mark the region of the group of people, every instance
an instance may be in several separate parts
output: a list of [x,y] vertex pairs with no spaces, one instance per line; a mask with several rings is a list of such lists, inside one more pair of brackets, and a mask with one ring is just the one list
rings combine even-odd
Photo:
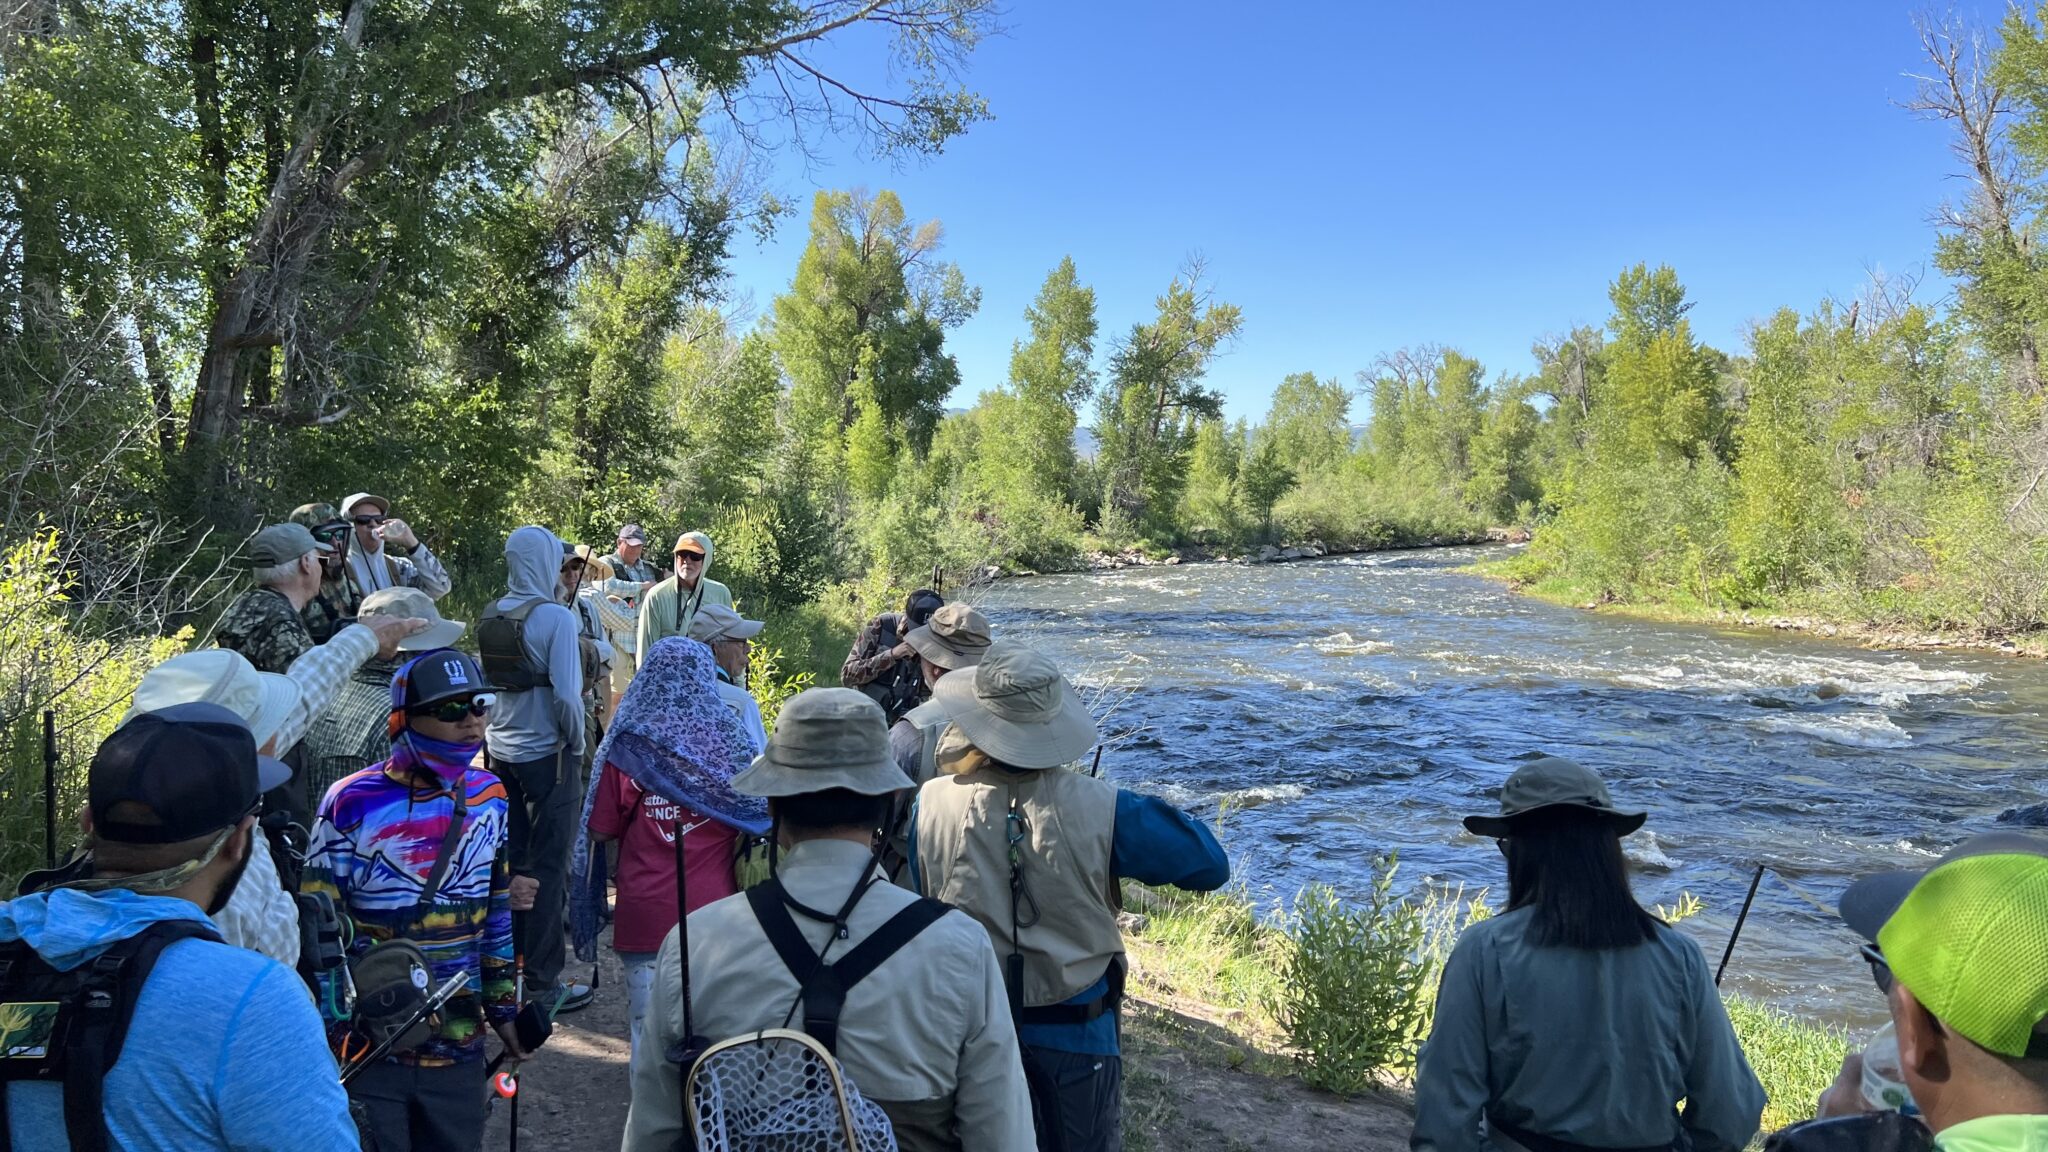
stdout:
[[[1123,881],[1213,891],[1231,874],[1212,829],[1166,802],[1104,781],[1088,764],[1101,739],[1089,710],[1049,655],[996,632],[982,612],[925,588],[863,628],[834,686],[790,697],[768,732],[747,681],[754,622],[709,575],[712,540],[685,532],[667,575],[647,561],[645,532],[626,524],[608,556],[529,525],[507,536],[505,590],[474,624],[474,655],[455,647],[471,626],[440,616],[449,573],[382,497],[361,493],[259,530],[246,548],[253,578],[204,647],[152,668],[89,768],[81,850],[0,906],[0,1149],[477,1149],[485,1126],[487,1070],[515,1070],[596,989],[566,976],[570,953],[591,962],[606,922],[625,974],[632,1055],[624,1152],[666,1152],[691,1138],[687,1058],[715,1042],[791,1027],[822,1044],[907,1151],[1094,1152],[1122,1147]],[[1635,902],[1619,842],[1646,818],[1618,809],[1600,776],[1568,759],[1526,761],[1468,830],[1501,846],[1509,907],[1466,931],[1450,957],[1416,1075],[1415,1149],[1445,1152],[1734,1152],[1755,1137],[1765,1102],[1696,945]],[[1969,841],[1927,871],[1860,881],[1841,905],[1892,1012],[1902,1082],[1934,1142],[1954,1152],[2048,1148],[2048,841],[2006,833]],[[1855,1057],[1818,1106],[1824,1120],[1780,1135],[1787,1148],[1878,1145]]]

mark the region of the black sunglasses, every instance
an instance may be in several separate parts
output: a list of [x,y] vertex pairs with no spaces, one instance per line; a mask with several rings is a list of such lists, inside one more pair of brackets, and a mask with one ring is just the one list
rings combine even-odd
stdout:
[[317,541],[330,543],[347,537],[351,531],[347,523],[333,523],[312,529],[311,533]]
[[410,709],[410,715],[431,717],[446,723],[458,723],[470,715],[483,716],[495,702],[495,693],[481,693],[472,697],[451,699],[434,704]]
[[1870,966],[1874,982],[1881,993],[1889,996],[1894,980],[1893,973],[1879,946],[1866,944],[1860,947],[1860,955]]
[[375,526],[380,525],[387,521],[389,517],[382,515],[367,515],[352,517],[352,523],[361,526]]

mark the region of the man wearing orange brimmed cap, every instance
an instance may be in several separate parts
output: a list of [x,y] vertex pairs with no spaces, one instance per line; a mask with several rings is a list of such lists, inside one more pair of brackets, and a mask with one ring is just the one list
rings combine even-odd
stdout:
[[[2048,1147],[2048,839],[2020,832],[1998,832],[1967,839],[1929,869],[1871,875],[1849,887],[1840,901],[1842,919],[1869,942],[1860,950],[1889,1006],[1898,1048],[1900,1075],[1942,1152],[2030,1152]],[[1822,1102],[1823,1115],[1859,1111],[1860,1056],[1851,1056]]]
[[688,636],[697,610],[706,605],[735,606],[731,591],[724,583],[708,578],[714,551],[711,538],[702,531],[690,531],[679,536],[674,548],[675,574],[653,586],[642,600],[635,646],[636,653],[646,654],[658,640],[673,636]]

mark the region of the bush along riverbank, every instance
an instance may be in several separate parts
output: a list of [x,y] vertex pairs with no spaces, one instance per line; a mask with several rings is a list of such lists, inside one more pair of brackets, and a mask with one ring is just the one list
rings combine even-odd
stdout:
[[[1438,978],[1460,931],[1492,913],[1485,894],[1430,888],[1410,897],[1398,894],[1393,859],[1381,860],[1363,900],[1348,901],[1320,885],[1299,894],[1290,911],[1262,914],[1241,886],[1203,896],[1125,885],[1126,939],[1131,961],[1126,1127],[1133,1148],[1208,1146],[1405,1148],[1411,1120],[1414,1059],[1433,1019]],[[1851,1045],[1845,1033],[1731,994],[1723,998],[1742,1046],[1768,1095],[1763,1133],[1806,1119]],[[1257,1119],[1240,1128],[1216,1095],[1257,1102]],[[1690,901],[1655,912],[1674,923],[1698,910]]]

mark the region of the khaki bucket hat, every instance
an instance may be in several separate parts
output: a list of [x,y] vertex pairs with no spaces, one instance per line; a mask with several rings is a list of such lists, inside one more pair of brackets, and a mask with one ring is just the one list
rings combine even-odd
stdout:
[[764,752],[731,781],[734,789],[743,794],[764,797],[800,795],[838,788],[864,795],[882,795],[915,787],[891,756],[884,715],[879,705],[861,692],[843,688],[813,688],[800,693],[783,707]]
[[467,628],[465,622],[443,618],[431,597],[418,588],[397,586],[376,591],[364,597],[358,609],[358,617],[377,617],[426,620],[430,627],[401,640],[397,647],[402,651],[422,652],[451,647]]
[[949,675],[938,682],[933,696],[945,704],[950,720],[978,749],[1001,764],[1020,769],[1051,769],[1077,761],[1098,741],[1094,720],[1047,656],[1013,641],[992,644],[971,675]]
[[1507,779],[1500,792],[1500,812],[1498,816],[1475,815],[1464,818],[1465,829],[1476,835],[1499,839],[1512,835],[1516,819],[1538,811],[1562,808],[1582,810],[1603,819],[1619,837],[1637,831],[1646,821],[1646,813],[1617,811],[1606,784],[1594,771],[1563,757],[1547,756],[1523,764]]
[[970,606],[956,603],[946,605],[934,611],[925,624],[910,631],[904,640],[932,664],[950,671],[976,666],[983,660],[992,643],[989,623],[983,615]]

